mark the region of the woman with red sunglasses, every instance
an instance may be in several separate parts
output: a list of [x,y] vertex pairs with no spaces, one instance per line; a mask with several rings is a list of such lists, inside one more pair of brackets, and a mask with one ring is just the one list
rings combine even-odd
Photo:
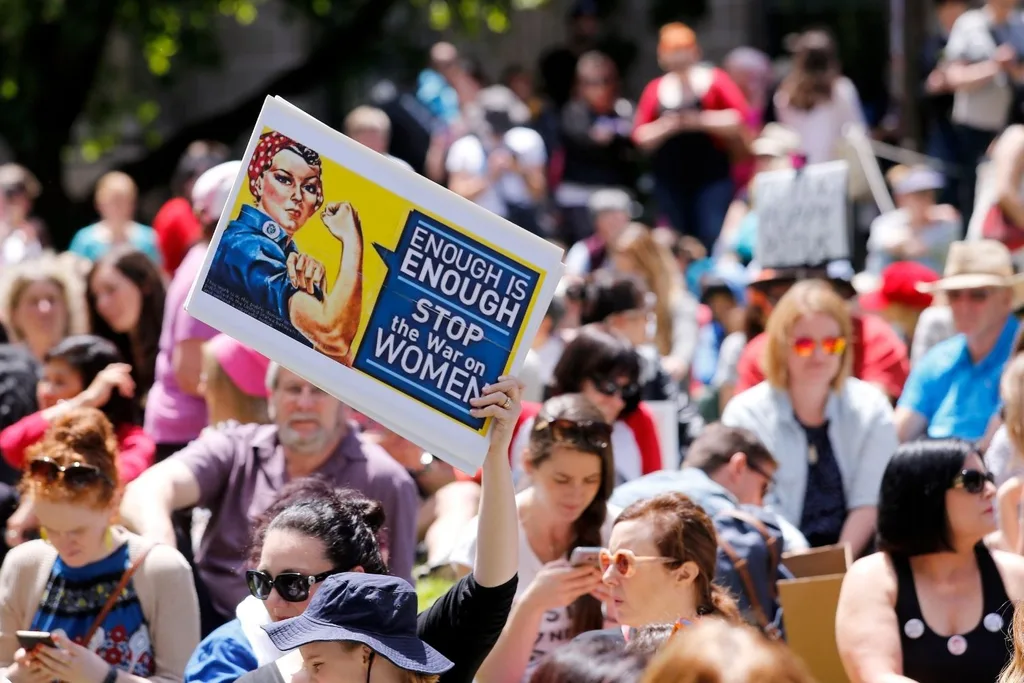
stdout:
[[799,281],[782,298],[767,319],[764,367],[767,380],[733,397],[723,412],[722,422],[729,426],[745,428],[756,434],[780,464],[768,500],[776,502],[782,514],[801,530],[813,548],[843,542],[858,556],[868,548],[874,535],[879,487],[883,471],[898,445],[891,404],[879,388],[850,376],[851,354],[849,347],[852,325],[847,305],[827,282],[816,280]]

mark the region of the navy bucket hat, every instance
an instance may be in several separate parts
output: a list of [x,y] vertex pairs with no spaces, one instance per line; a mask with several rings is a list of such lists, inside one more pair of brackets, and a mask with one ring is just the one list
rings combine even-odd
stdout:
[[315,642],[341,641],[362,643],[401,669],[429,675],[440,675],[455,665],[417,636],[417,595],[409,583],[397,577],[359,573],[339,573],[326,578],[301,616],[262,626],[278,650],[287,651]]

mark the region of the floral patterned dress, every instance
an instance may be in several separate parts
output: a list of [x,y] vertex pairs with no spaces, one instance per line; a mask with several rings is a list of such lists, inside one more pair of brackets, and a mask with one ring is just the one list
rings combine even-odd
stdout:
[[34,630],[62,633],[75,642],[92,650],[113,666],[140,677],[148,678],[155,674],[154,654],[148,628],[133,582],[129,582],[89,643],[83,642],[88,631],[130,565],[128,545],[124,543],[107,557],[83,567],[69,567],[58,557],[55,563],[30,628]]

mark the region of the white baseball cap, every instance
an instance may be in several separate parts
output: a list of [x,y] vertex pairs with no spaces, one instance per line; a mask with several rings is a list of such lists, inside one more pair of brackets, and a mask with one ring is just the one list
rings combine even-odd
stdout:
[[209,169],[199,176],[193,185],[191,198],[193,209],[202,222],[216,221],[223,211],[242,163],[239,159],[222,163]]

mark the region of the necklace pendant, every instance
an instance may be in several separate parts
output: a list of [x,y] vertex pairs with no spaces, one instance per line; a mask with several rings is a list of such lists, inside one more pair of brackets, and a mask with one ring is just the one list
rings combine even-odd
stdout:
[[811,465],[817,464],[818,460],[818,451],[815,445],[811,444],[808,448],[808,460]]

